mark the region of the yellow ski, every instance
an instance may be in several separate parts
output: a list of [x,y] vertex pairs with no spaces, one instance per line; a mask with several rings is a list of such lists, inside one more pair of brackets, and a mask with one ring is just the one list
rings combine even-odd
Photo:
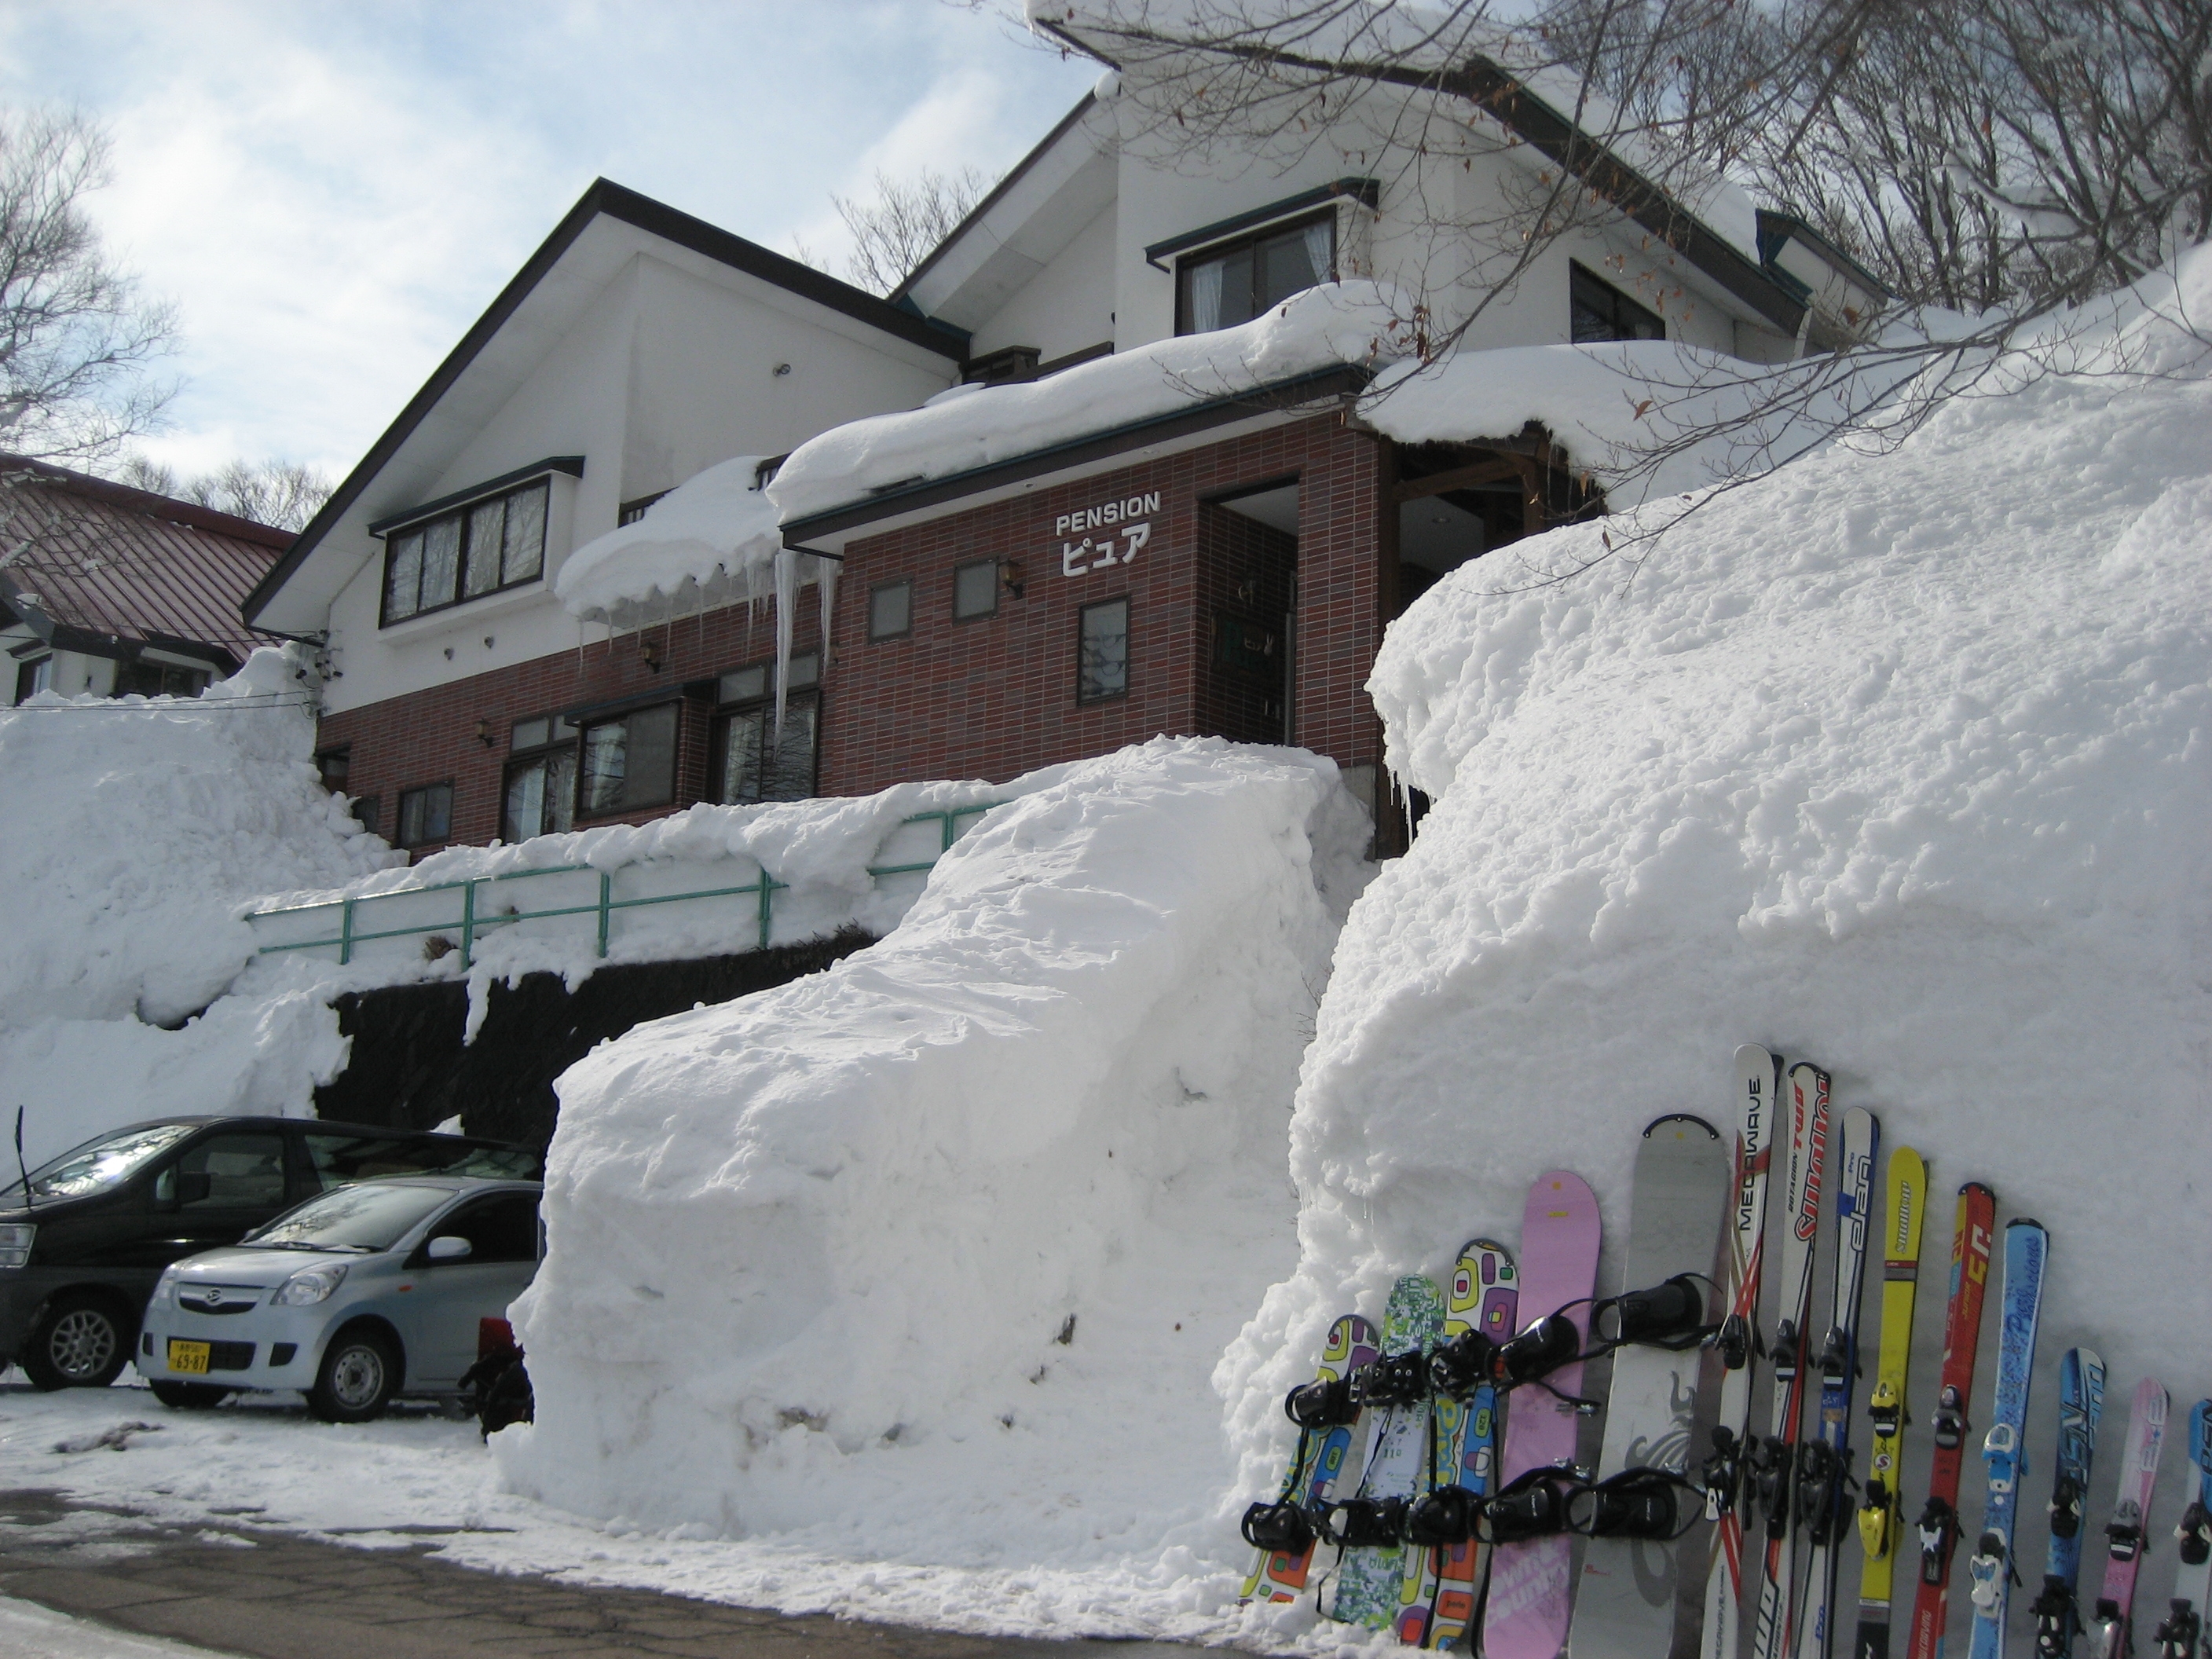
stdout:
[[1927,1187],[1926,1164],[1915,1149],[1900,1146],[1891,1153],[1885,1182],[1884,1275],[1877,1378],[1869,1405],[1875,1438],[1865,1500],[1858,1516],[1864,1556],[1856,1659],[1887,1659],[1896,1548],[1903,1527],[1899,1486],[1899,1452]]

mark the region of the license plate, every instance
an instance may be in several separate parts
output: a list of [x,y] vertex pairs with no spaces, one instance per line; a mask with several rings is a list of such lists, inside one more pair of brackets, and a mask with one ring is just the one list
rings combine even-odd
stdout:
[[212,1345],[208,1342],[170,1339],[167,1345],[167,1364],[172,1371],[193,1374],[204,1374],[209,1371]]

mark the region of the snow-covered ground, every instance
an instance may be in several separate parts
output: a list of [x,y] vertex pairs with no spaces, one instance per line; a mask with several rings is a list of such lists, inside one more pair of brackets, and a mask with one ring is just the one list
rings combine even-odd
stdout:
[[0,1595],[0,1650],[20,1659],[212,1659],[213,1650],[193,1645],[118,1632],[93,1621],[59,1613],[32,1602]]

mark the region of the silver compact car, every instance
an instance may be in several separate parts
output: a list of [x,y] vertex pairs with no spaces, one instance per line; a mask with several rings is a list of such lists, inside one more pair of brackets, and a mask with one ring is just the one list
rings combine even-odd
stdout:
[[163,1402],[179,1407],[214,1406],[235,1389],[303,1389],[316,1416],[345,1424],[374,1419],[396,1396],[453,1394],[477,1357],[480,1320],[500,1317],[532,1279],[542,1253],[538,1182],[428,1176],[368,1180],[331,1189],[295,1206],[231,1247],[206,1251],[171,1266],[161,1276],[143,1316],[136,1363]]

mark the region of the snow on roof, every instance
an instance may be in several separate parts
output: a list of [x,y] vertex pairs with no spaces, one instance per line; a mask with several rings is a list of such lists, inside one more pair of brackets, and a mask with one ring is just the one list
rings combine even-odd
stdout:
[[786,521],[802,519],[902,485],[947,477],[1139,421],[1255,392],[1333,365],[1385,363],[1406,356],[1401,306],[1391,290],[1371,282],[1346,282],[1306,290],[1247,325],[1209,333],[1172,337],[1080,365],[1035,382],[952,389],[915,410],[871,417],[836,428],[799,447],[766,490]]
[[774,592],[773,560],[782,545],[774,505],[757,485],[763,457],[737,457],[708,468],[655,501],[641,518],[586,544],[568,556],[554,580],[555,592],[568,610],[580,619],[629,629]]
[[[1662,495],[1694,490],[1742,473],[1747,453],[1786,453],[1812,445],[1825,428],[1806,411],[1792,408],[1788,417],[1760,413],[1778,402],[1778,387],[1794,376],[1821,373],[1821,367],[1758,365],[1681,343],[1652,341],[1462,350],[1431,365],[1403,364],[1383,373],[1361,400],[1360,414],[1374,428],[1402,443],[1498,441],[1513,438],[1532,422],[1549,433],[1568,471],[1589,475],[1617,511]],[[1816,410],[1832,404],[1832,397],[1815,399]]]

